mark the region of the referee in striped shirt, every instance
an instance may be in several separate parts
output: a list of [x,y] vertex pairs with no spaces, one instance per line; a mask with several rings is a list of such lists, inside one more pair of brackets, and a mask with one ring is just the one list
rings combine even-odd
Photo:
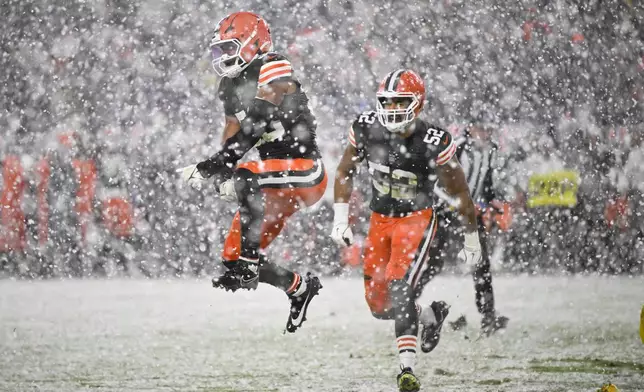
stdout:
[[[476,205],[491,208],[490,203],[496,199],[493,184],[493,175],[496,167],[498,147],[490,138],[490,132],[485,128],[478,126],[469,126],[464,134],[456,139],[457,149],[457,155],[467,179],[472,199]],[[476,298],[476,304],[479,312],[482,316],[481,327],[484,334],[489,335],[498,330],[506,327],[509,318],[496,314],[490,266],[490,258],[487,233],[482,218],[482,214],[478,214],[478,223],[479,237],[481,242],[482,256],[481,262],[474,266],[473,275]],[[437,184],[435,191],[441,201],[435,208],[436,212],[441,218],[430,255],[430,267],[426,270],[421,283],[421,287],[439,273],[443,266],[443,257],[447,252],[449,238],[458,238],[462,237],[460,225],[456,224],[458,217],[449,207],[453,203],[441,186]],[[466,320],[462,317],[455,322],[450,324],[456,329],[464,326]]]

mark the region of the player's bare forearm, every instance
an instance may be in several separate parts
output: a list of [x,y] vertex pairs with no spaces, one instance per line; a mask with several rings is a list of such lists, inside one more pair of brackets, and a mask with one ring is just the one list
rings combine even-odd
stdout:
[[222,145],[230,138],[239,132],[241,125],[237,118],[233,116],[226,116],[226,120],[224,130],[221,141]]
[[459,212],[464,219],[465,227],[467,232],[473,232],[477,231],[476,210],[468,189],[459,193],[457,197],[459,198],[460,202]]
[[460,214],[463,220],[466,232],[473,232],[477,230],[476,210],[473,202],[471,198],[465,175],[456,157],[452,157],[446,164],[438,167],[437,171],[440,181],[444,186],[448,194],[459,201],[458,208]]
[[343,173],[337,171],[334,186],[334,199],[335,203],[348,203],[353,189],[353,179],[351,174]]
[[357,163],[357,151],[352,145],[347,146],[336,171],[334,187],[334,199],[335,203],[348,203],[353,189],[353,177],[357,168],[356,161]]

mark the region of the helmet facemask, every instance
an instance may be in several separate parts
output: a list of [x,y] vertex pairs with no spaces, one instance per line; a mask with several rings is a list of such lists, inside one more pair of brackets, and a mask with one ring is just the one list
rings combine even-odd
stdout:
[[[420,103],[416,95],[410,92],[377,92],[377,104],[376,113],[381,124],[391,132],[397,133],[404,132],[406,126],[412,122],[416,118]],[[395,109],[387,109],[386,106],[394,104]]]
[[235,78],[256,59],[262,57],[272,50],[272,41],[270,35],[270,29],[266,21],[257,15],[249,12],[237,12],[230,15],[221,20],[218,24],[210,44],[211,53],[213,57],[212,65],[216,73],[222,77]]
[[211,52],[213,58],[212,63],[213,68],[218,75],[222,77],[229,77],[233,78],[238,76],[248,65],[241,55],[243,45],[235,38],[221,41],[213,40],[210,46]]

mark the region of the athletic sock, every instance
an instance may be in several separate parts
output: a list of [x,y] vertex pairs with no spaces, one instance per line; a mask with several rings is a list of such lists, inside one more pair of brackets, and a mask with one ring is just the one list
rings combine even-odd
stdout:
[[413,370],[415,366],[416,360],[416,355],[417,337],[413,335],[404,335],[397,337],[396,342],[399,354],[400,364],[402,368],[409,368]]
[[293,281],[287,290],[285,290],[286,294],[295,297],[299,297],[306,292],[307,286],[306,281],[302,278],[300,274],[294,273]]

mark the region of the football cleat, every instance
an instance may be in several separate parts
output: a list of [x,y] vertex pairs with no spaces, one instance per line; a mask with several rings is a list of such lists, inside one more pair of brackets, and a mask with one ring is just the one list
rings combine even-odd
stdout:
[[286,327],[286,331],[293,333],[299,328],[306,319],[307,310],[310,303],[314,296],[318,295],[319,290],[323,288],[318,277],[312,276],[310,272],[306,276],[305,281],[307,285],[306,291],[299,296],[289,295],[291,305]]
[[493,334],[497,331],[506,328],[510,318],[503,316],[496,316],[496,313],[490,313],[483,316],[481,323],[481,331],[482,335],[489,336]]
[[257,288],[259,281],[259,277],[257,272],[252,271],[244,261],[238,261],[236,265],[228,270],[222,275],[212,279],[212,285],[216,288],[222,288],[226,290],[234,292],[239,289],[255,290]]
[[397,377],[397,382],[399,391],[404,392],[415,392],[420,390],[420,382],[416,376],[413,373],[411,368],[404,368],[401,372]]
[[430,325],[424,326],[421,336],[421,350],[426,353],[431,352],[436,347],[439,342],[441,330],[444,322],[449,312],[449,306],[443,301],[436,302],[433,302],[430,306],[434,312],[436,323]]

